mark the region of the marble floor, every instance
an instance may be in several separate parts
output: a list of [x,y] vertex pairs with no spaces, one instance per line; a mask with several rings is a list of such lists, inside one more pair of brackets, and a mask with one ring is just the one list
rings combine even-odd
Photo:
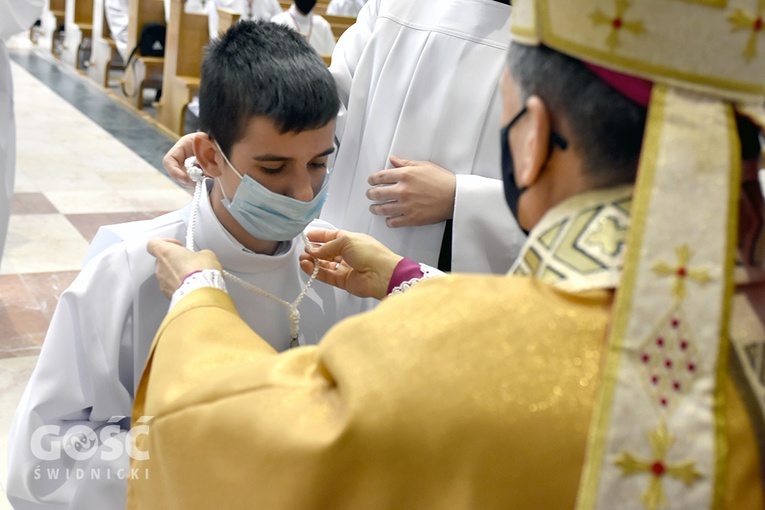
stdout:
[[7,473],[7,434],[13,413],[33,368],[59,295],[73,280],[77,274],[90,241],[100,225],[148,218],[185,205],[189,200],[189,192],[172,182],[161,168],[161,158],[174,142],[144,119],[119,104],[93,82],[55,59],[40,46],[33,45],[26,36],[20,35],[9,40],[14,85],[17,132],[17,161],[15,191],[8,236],[0,267],[0,510],[11,509],[3,491]]

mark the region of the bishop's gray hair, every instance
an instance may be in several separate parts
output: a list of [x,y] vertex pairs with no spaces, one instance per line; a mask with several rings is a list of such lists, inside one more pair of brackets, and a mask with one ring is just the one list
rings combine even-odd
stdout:
[[508,68],[520,91],[523,104],[532,95],[540,96],[550,110],[563,116],[571,130],[571,134],[583,155],[583,167],[586,174],[597,188],[633,182],[636,176],[646,119],[646,109],[623,96],[588,70],[582,62],[544,46],[532,47],[513,43],[508,53],[507,62]]

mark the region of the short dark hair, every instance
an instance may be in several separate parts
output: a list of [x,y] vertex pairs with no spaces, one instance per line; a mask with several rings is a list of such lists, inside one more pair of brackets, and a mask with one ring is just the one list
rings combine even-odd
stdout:
[[530,96],[535,95],[540,97],[550,109],[563,115],[582,152],[584,171],[594,186],[604,187],[633,182],[636,176],[646,121],[647,109],[629,100],[588,70],[582,62],[544,46],[532,47],[513,43],[508,54],[508,68],[520,90],[523,103]]
[[245,129],[254,116],[264,116],[273,122],[282,134],[320,128],[336,118],[340,105],[336,85],[324,61],[300,34],[288,27],[266,21],[240,21],[209,45],[202,67],[199,98],[200,108],[200,129],[216,140],[225,154],[230,157],[231,147],[244,136]]

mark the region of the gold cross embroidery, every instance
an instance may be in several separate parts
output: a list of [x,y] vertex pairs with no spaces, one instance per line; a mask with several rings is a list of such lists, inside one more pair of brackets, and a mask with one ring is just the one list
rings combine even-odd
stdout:
[[757,56],[757,39],[759,35],[765,28],[765,21],[763,18],[763,11],[765,11],[765,0],[759,0],[756,14],[752,15],[741,8],[737,8],[729,15],[728,20],[732,25],[732,31],[745,30],[750,30],[751,32],[746,46],[743,53],[747,63]]
[[609,16],[598,9],[589,16],[595,26],[610,25],[611,29],[606,39],[606,44],[612,51],[620,44],[619,39],[619,34],[622,28],[636,35],[639,35],[645,32],[643,21],[628,21],[624,20],[624,14],[631,6],[630,0],[615,0],[616,16]]
[[607,254],[612,257],[616,256],[624,242],[626,228],[619,225],[615,218],[608,217],[602,219],[596,230],[587,238],[587,242],[600,245]]
[[701,478],[702,474],[697,471],[692,461],[674,465],[669,465],[666,460],[666,455],[674,442],[674,438],[668,433],[665,425],[661,424],[658,429],[648,434],[653,457],[649,460],[643,460],[628,452],[621,453],[614,462],[622,471],[622,476],[629,476],[637,474],[648,474],[651,478],[648,488],[641,497],[641,501],[648,510],[655,510],[666,504],[662,481],[666,475],[682,481],[688,487]]
[[678,301],[684,299],[686,292],[686,280],[691,279],[703,285],[711,281],[711,278],[706,270],[702,269],[691,269],[687,267],[691,257],[691,252],[688,246],[684,244],[676,249],[678,264],[677,266],[673,266],[664,262],[660,262],[654,265],[653,270],[661,276],[672,276],[676,277],[673,289],[673,294]]

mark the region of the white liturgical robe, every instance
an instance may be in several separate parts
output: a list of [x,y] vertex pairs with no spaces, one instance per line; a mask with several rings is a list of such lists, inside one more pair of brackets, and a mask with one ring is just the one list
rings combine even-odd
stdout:
[[458,175],[453,221],[452,270],[463,272],[506,273],[525,239],[505,203],[500,170],[500,135],[501,99],[498,85],[509,44],[510,7],[492,0],[369,0],[359,13],[357,20],[341,37],[332,56],[331,71],[336,80],[343,105],[348,109],[338,122],[339,147],[328,199],[321,217],[340,228],[371,234],[397,253],[432,266],[437,265],[446,223],[415,227],[388,228],[383,217],[369,213],[370,202],[365,195],[369,186],[367,179],[373,173],[392,166],[389,160],[391,154],[408,160],[430,161]]
[[327,6],[326,13],[330,15],[334,15],[356,17],[367,0],[331,0]]
[[335,39],[330,25],[322,16],[315,14],[306,15],[299,11],[293,3],[287,11],[278,14],[271,19],[272,22],[279,23],[288,26],[303,35],[315,50],[322,55],[331,55],[335,46]]
[[[174,238],[184,242],[190,207],[150,220],[102,227],[93,242],[88,261],[72,285],[60,297],[36,367],[19,404],[9,436],[9,473],[7,493],[15,508],[125,509],[129,458],[126,443],[134,395],[155,333],[168,310],[169,300],[161,293],[155,275],[155,261],[145,248],[149,238]],[[242,279],[286,301],[294,302],[310,277],[299,269],[298,257],[305,249],[300,237],[286,244],[273,256],[255,254],[247,250],[224,230],[214,215],[209,200],[202,196],[194,239],[198,249],[213,249],[224,267]],[[227,281],[228,289],[247,323],[278,350],[287,349],[291,341],[287,308],[232,281]],[[317,342],[342,315],[337,308],[336,289],[315,280],[299,307],[301,344]],[[316,219],[308,228],[333,228],[325,222]],[[83,459],[78,461],[77,444],[82,449]]]
[[41,14],[43,4],[43,0],[0,0],[0,260],[3,253],[14,190],[16,149],[15,143],[16,137],[13,104],[13,90],[10,61],[5,43],[6,39],[30,27]]

